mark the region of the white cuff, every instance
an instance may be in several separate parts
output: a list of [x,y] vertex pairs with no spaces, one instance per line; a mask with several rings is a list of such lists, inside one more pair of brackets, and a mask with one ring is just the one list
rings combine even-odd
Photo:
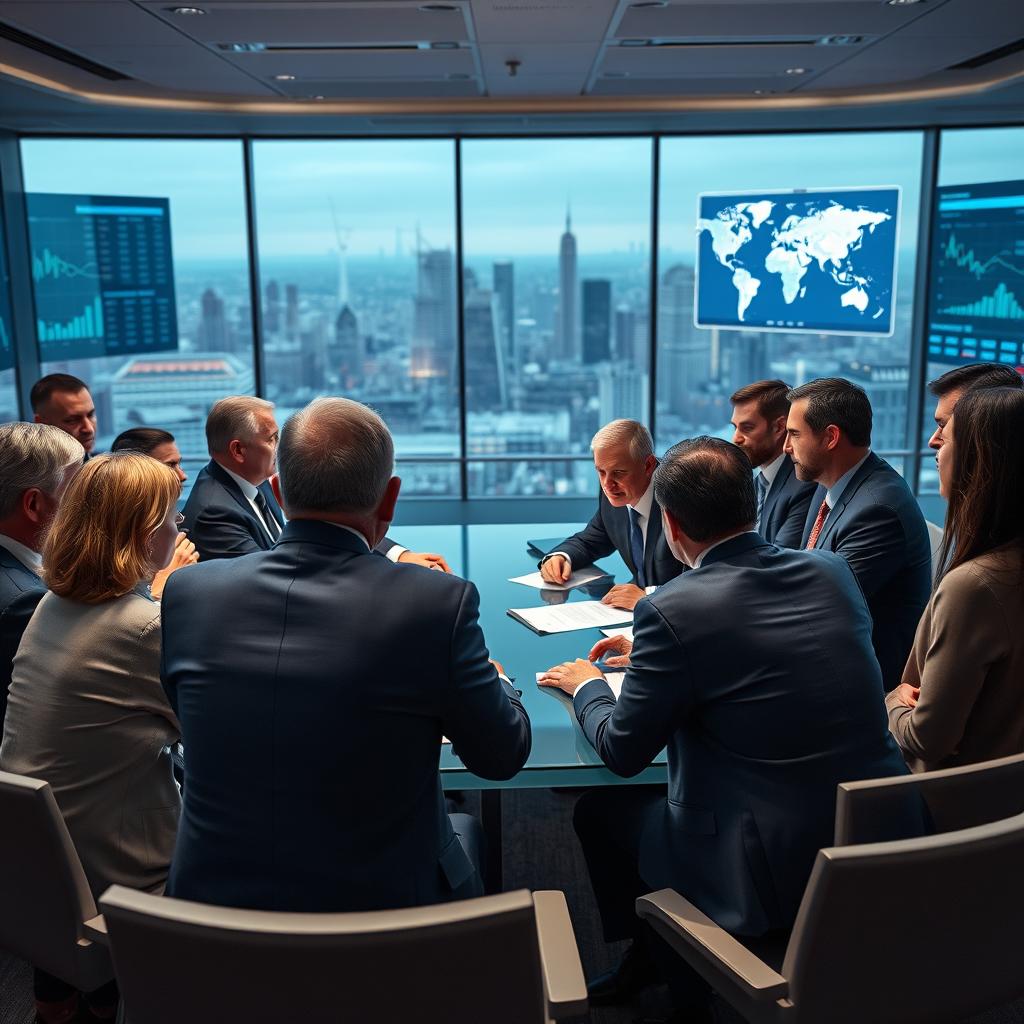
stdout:
[[401,555],[405,553],[408,549],[397,544],[389,550],[386,557],[394,562],[398,562]]
[[544,556],[540,564],[543,565],[548,560],[556,555],[562,556],[567,561],[571,573],[572,569],[572,560],[564,551],[554,551]]
[[572,694],[573,699],[575,699],[576,695],[587,685],[598,680],[606,681],[603,676],[593,677],[577,685]]
[[645,594],[650,595],[656,592],[659,586],[656,585],[650,585],[645,588]]

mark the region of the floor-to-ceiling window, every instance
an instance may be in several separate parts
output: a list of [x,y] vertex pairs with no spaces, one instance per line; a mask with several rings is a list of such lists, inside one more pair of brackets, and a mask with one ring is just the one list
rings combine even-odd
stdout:
[[10,287],[7,266],[7,251],[5,234],[0,223],[0,423],[18,419],[18,407],[17,386],[14,368],[15,362],[15,352],[13,322],[10,300]]
[[[657,349],[657,444],[662,449],[684,437],[703,432],[730,437],[731,393],[745,384],[764,378],[781,378],[794,386],[818,376],[844,376],[866,388],[874,410],[873,448],[884,453],[906,447],[912,314],[923,136],[918,132],[668,138],[661,141]],[[717,286],[722,301],[716,312],[714,292],[705,295],[710,311],[695,318],[694,299],[698,269],[705,275],[700,292]],[[895,252],[894,282],[885,275]],[[902,470],[903,459],[893,455],[892,463]]]
[[221,396],[255,392],[242,144],[238,141],[30,139],[21,144],[34,287],[36,330],[42,373],[67,372],[88,382],[98,410],[97,450],[104,450],[121,430],[140,425],[164,427],[176,435],[190,480],[207,458],[204,427],[208,407]]

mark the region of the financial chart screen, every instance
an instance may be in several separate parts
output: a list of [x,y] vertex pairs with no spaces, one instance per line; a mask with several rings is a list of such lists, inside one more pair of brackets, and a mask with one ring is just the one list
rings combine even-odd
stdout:
[[698,327],[749,328],[793,332],[889,335],[893,333],[896,281],[895,272],[901,190],[896,186],[731,193],[702,193],[698,198],[695,322]]
[[937,189],[933,237],[929,312],[928,357],[930,362],[958,364],[982,361],[1002,362],[1021,369],[1024,363],[1024,180],[951,186]]
[[31,193],[26,196],[31,250],[37,338],[42,362],[90,357],[177,350],[178,343],[171,242],[169,201],[165,198],[148,198]]

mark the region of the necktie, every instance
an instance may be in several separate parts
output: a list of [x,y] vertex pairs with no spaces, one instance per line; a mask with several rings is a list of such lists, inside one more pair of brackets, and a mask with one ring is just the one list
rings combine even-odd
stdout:
[[755,480],[757,491],[757,515],[756,526],[759,531],[761,528],[761,522],[764,504],[769,489],[768,484],[763,472],[759,472]]
[[630,529],[630,546],[635,568],[635,574],[637,585],[641,588],[646,588],[646,580],[644,566],[644,540],[640,525],[640,515],[630,506],[628,510]]
[[279,537],[281,533],[280,525],[271,511],[263,494],[258,489],[254,501],[266,526],[271,538],[276,541]]
[[827,499],[822,502],[820,507],[805,548],[809,550],[814,548],[830,510]]

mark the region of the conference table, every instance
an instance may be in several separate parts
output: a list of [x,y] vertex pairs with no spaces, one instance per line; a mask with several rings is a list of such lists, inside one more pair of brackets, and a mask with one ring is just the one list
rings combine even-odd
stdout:
[[[501,793],[502,789],[580,787],[665,782],[666,773],[663,753],[639,775],[627,780],[617,776],[605,767],[577,723],[570,699],[559,691],[536,685],[536,674],[555,664],[585,656],[603,634],[595,628],[541,636],[507,614],[509,608],[535,607],[545,603],[541,590],[508,581],[537,569],[537,555],[528,551],[528,539],[568,537],[580,527],[576,524],[489,524],[394,527],[388,536],[413,550],[441,552],[456,575],[472,580],[480,592],[480,621],[491,657],[501,663],[520,691],[532,725],[532,749],[524,768],[512,779],[498,782],[480,778],[467,770],[449,743],[442,746],[439,765],[445,790],[480,790],[481,816],[489,844],[488,883],[500,882]],[[568,601],[599,599],[614,583],[629,582],[631,575],[617,553],[597,563],[614,576],[568,592]]]

